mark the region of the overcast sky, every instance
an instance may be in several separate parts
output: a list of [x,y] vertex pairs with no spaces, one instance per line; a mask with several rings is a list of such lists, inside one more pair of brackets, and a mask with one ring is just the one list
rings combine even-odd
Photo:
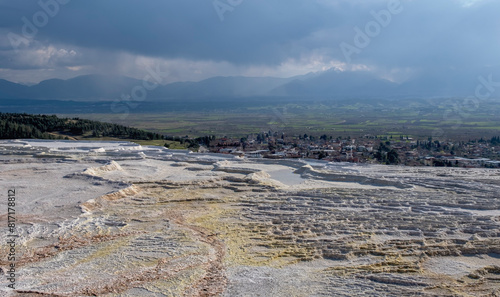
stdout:
[[[218,0],[152,0],[145,1],[119,0],[0,0],[0,77],[11,81],[29,83],[51,78],[68,78],[91,73],[119,75],[141,78],[147,73],[147,68],[159,68],[164,74],[164,82],[195,81],[218,75],[269,76],[286,77],[334,68],[346,71],[372,71],[385,78],[395,81],[402,81],[418,74],[464,71],[474,72],[484,67],[500,65],[500,0],[402,0],[399,4],[392,0]],[[368,34],[369,42],[359,37],[357,47],[354,39],[357,33],[355,27]],[[372,12],[380,13],[382,20],[376,20]]]

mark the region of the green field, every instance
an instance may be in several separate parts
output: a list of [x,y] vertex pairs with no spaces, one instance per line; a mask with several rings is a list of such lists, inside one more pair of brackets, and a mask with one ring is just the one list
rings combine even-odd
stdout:
[[417,138],[426,138],[430,136],[443,139],[461,139],[465,140],[500,135],[500,103],[495,101],[480,102],[479,106],[470,108],[460,107],[464,99],[436,99],[420,101],[415,100],[366,102],[362,100],[338,102],[311,102],[272,104],[265,106],[247,106],[239,108],[219,108],[212,110],[202,110],[176,111],[152,113],[131,113],[123,120],[122,115],[98,113],[90,114],[62,114],[69,117],[79,116],[84,118],[121,124],[167,135],[196,137],[207,135],[241,137],[251,134],[270,131],[292,135],[306,134],[315,135],[326,135],[336,137],[359,137],[367,135],[389,136],[398,137],[402,135]]

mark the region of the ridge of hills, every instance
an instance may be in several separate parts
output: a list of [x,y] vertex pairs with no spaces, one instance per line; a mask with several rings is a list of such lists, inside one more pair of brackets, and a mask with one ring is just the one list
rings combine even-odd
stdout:
[[[442,97],[469,96],[473,94],[478,82],[477,77],[471,77],[458,71],[445,74],[439,73],[416,77],[401,83],[397,83],[380,77],[371,72],[365,71],[341,71],[334,69],[287,78],[266,77],[220,76],[210,78],[197,82],[177,82],[166,84],[156,84],[153,80],[148,83],[155,86],[147,91],[146,101],[168,101],[174,99],[198,99],[219,97],[234,98],[240,98],[260,96],[279,97],[318,97],[330,99],[341,98],[377,98]],[[115,76],[91,74],[75,77],[67,80],[57,79],[50,79],[31,86],[24,85],[0,79],[0,100],[13,99],[92,101],[100,100],[109,101],[118,99],[125,95],[130,95],[134,87],[143,87],[144,81],[124,76]],[[500,74],[500,69],[489,68],[478,72],[486,77],[490,74]],[[493,75],[494,81],[497,76]]]

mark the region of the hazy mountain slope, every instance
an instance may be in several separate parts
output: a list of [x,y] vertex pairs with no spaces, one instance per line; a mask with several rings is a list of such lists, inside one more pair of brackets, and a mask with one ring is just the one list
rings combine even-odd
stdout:
[[330,70],[304,80],[294,80],[271,91],[271,94],[283,96],[301,96],[310,95],[331,97],[332,96],[380,96],[393,92],[398,85],[387,80],[379,79],[373,74],[366,72],[342,72],[334,70]]
[[[123,95],[130,95],[135,86],[143,87],[144,81],[126,77],[119,77],[99,75],[85,75],[66,80],[56,79],[45,80],[36,85],[29,87],[4,80],[0,80],[0,99],[24,98],[33,99],[66,100],[108,100],[119,99]],[[147,99],[154,100],[163,100],[173,98],[198,98],[219,96],[226,97],[233,97],[264,95],[275,88],[290,81],[290,78],[257,77],[214,77],[198,82],[178,82],[165,85],[161,85],[147,92]]]
[[58,99],[63,100],[67,99],[82,100],[110,99],[120,98],[121,94],[128,94],[134,85],[142,85],[142,81],[133,78],[118,76],[120,77],[99,75],[85,75],[66,80],[54,79],[42,81],[37,85],[30,87],[30,92],[31,98],[38,99]]
[[0,98],[10,98],[14,99],[17,98],[24,98],[28,95],[29,91],[29,87],[27,86],[15,83],[2,79],[0,79]]

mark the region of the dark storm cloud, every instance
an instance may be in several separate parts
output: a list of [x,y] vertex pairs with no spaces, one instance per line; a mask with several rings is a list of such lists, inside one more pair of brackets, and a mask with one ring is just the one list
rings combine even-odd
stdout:
[[[74,0],[63,7],[58,15],[51,20],[47,26],[40,30],[36,39],[69,44],[84,47],[122,50],[137,54],[177,58],[223,60],[238,63],[250,63],[254,62],[275,63],[286,57],[289,44],[306,36],[322,26],[332,18],[331,13],[324,11],[320,5],[299,0],[261,1],[245,1],[232,12],[227,12],[224,23],[220,21],[211,1],[194,0],[172,1],[78,1]],[[8,20],[3,22],[11,30],[19,32],[23,23],[19,20],[24,16],[31,16],[38,8],[31,3],[22,11],[19,6],[10,8],[11,12],[3,11]]]
[[[182,59],[194,61],[218,61],[246,67],[261,65],[272,67],[293,59],[300,59],[314,54],[324,61],[346,62],[346,58],[339,45],[343,42],[354,46],[355,26],[364,31],[366,23],[375,20],[370,11],[377,12],[386,9],[391,0],[382,1],[274,0],[254,0],[232,1],[240,4],[225,12],[222,22],[211,0],[165,0],[137,1],[129,0],[73,0],[59,6],[59,11],[37,32],[30,44],[21,50],[53,46],[62,50],[61,54],[44,60],[51,61],[53,67],[71,65],[65,52],[76,51],[75,64],[97,65],[116,53],[123,53],[167,59]],[[500,49],[500,19],[497,15],[500,10],[500,1],[487,0],[479,1],[445,1],[420,0],[416,1],[401,1],[402,12],[392,16],[390,23],[371,39],[369,45],[350,56],[350,63],[365,65],[373,69],[412,68],[424,72],[456,68],[473,68],[499,64],[498,53]],[[22,36],[23,17],[30,20],[41,8],[37,1],[14,1],[0,0],[0,31],[3,39],[0,43],[0,68],[27,68],[31,62],[35,69],[37,64],[28,59],[23,62],[13,62],[24,57],[6,43],[8,31]],[[40,0],[44,4],[59,0]]]

